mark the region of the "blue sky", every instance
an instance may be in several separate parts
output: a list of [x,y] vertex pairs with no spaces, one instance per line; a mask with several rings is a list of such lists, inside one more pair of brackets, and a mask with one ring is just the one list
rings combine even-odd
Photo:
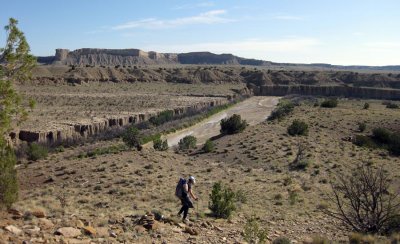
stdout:
[[[26,0],[3,0],[0,11],[0,25],[6,25],[9,17],[13,17],[19,20],[21,29],[25,32],[33,54],[38,55],[53,55],[56,48],[76,49],[85,47],[108,48],[138,48],[146,51],[171,52],[208,51],[218,53],[232,53],[240,56],[282,62],[319,63],[377,65],[400,65],[400,0],[233,0],[195,0],[191,1],[175,0],[136,0],[67,0],[40,0],[36,1]],[[1,31],[0,41],[4,43],[6,32]]]

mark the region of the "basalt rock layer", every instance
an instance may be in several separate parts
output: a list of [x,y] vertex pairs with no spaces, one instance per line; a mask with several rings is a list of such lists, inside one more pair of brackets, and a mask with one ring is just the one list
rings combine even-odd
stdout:
[[392,89],[385,89],[362,87],[331,86],[318,86],[296,85],[276,85],[274,86],[253,86],[251,87],[255,94],[255,95],[272,96],[283,96],[291,94],[305,95],[310,96],[328,96],[343,97],[354,98],[373,99],[396,100],[400,100],[400,90]]
[[[156,112],[146,113],[139,113],[128,115],[122,115],[118,117],[104,118],[96,118],[79,122],[54,122],[52,126],[48,126],[53,129],[36,131],[34,130],[22,130],[10,133],[10,137],[14,145],[18,145],[22,142],[32,143],[33,142],[49,146],[74,143],[115,130],[119,130],[132,124],[138,124],[147,121],[152,117],[157,116],[161,111]],[[169,109],[173,111],[174,116],[179,116],[201,112],[213,107],[223,105],[228,103],[235,98],[230,97],[230,98],[211,99],[206,102],[199,102],[190,106]]]

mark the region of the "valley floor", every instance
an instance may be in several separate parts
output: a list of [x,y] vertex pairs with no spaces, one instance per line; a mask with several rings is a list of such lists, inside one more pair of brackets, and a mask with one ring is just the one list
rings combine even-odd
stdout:
[[[346,242],[350,231],[343,228],[342,224],[323,214],[320,208],[333,207],[327,197],[330,191],[330,183],[337,174],[349,174],[358,163],[369,161],[376,166],[383,165],[394,178],[394,185],[399,187],[400,167],[400,158],[392,156],[385,150],[360,148],[345,139],[358,133],[358,122],[365,121],[368,128],[362,134],[369,134],[374,127],[382,126],[399,131],[400,109],[386,109],[381,101],[368,101],[371,107],[367,110],[363,109],[364,100],[340,100],[337,108],[330,109],[313,106],[313,102],[302,102],[291,115],[278,122],[265,122],[249,127],[242,133],[217,139],[215,153],[202,153],[200,149],[176,154],[173,149],[162,153],[146,148],[142,151],[124,151],[88,157],[78,156],[93,149],[122,145],[120,140],[107,141],[67,148],[62,152],[53,154],[47,159],[36,162],[24,162],[19,168],[21,191],[20,201],[13,207],[23,213],[27,211],[45,213],[47,221],[32,216],[14,220],[7,214],[0,222],[1,229],[12,224],[25,231],[17,236],[0,229],[3,242],[29,240],[33,243],[51,243],[64,241],[66,243],[244,243],[242,231],[248,217],[255,215],[267,230],[270,241],[280,236],[285,236],[296,242],[302,242],[316,236],[323,236],[333,241]],[[196,175],[197,183],[193,190],[200,198],[190,213],[191,228],[196,229],[199,235],[190,235],[185,226],[173,223],[160,223],[156,229],[148,232],[134,225],[132,221],[153,210],[175,221],[181,203],[174,197],[175,185],[180,176]],[[238,210],[230,220],[218,220],[208,216],[208,203],[213,183],[220,181],[237,191],[241,189],[248,201],[240,204]],[[299,143],[308,145],[309,164],[305,171],[291,170],[289,166],[295,157]],[[53,234],[60,227],[81,227],[91,225],[98,233],[94,235],[80,235],[72,239]],[[301,119],[309,124],[309,136],[290,137],[285,129],[295,119]],[[31,233],[26,230],[34,226],[41,227],[39,231]]]

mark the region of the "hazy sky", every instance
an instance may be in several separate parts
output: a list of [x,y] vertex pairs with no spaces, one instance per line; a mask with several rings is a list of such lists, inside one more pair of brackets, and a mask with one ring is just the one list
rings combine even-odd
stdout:
[[[146,51],[173,52],[208,51],[219,53],[232,53],[240,56],[280,62],[288,62],[377,65],[400,65],[400,0],[242,0],[189,1],[177,0],[107,0],[25,0],[1,0],[0,17],[0,25],[5,26],[10,16],[19,20],[21,28],[25,33],[34,55],[53,55],[56,48],[76,49],[85,47],[108,48],[138,48]],[[6,32],[1,31],[0,41],[4,43]]]

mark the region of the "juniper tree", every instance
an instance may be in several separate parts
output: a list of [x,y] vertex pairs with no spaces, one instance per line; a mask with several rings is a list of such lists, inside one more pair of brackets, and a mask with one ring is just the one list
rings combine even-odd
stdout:
[[36,58],[30,54],[30,47],[26,40],[24,33],[17,28],[18,21],[10,17],[8,25],[5,26],[6,36],[6,44],[4,48],[0,48],[0,204],[8,207],[17,200],[18,194],[18,187],[17,174],[15,168],[16,159],[15,154],[7,139],[11,129],[25,119],[27,114],[22,104],[22,99],[14,87],[14,83],[21,83],[30,78],[30,72],[36,64]]

